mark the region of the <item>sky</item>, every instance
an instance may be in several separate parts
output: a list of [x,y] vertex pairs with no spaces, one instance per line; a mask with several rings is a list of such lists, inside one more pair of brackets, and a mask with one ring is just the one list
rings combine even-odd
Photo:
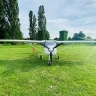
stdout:
[[21,31],[22,31],[25,38],[29,37],[29,29],[28,31],[29,25],[29,11],[32,10],[34,14],[38,17],[38,9],[40,5],[44,5],[45,10],[45,14],[47,21],[47,30],[48,30],[50,34],[50,38],[52,39],[56,37],[59,37],[59,31],[63,30],[67,30],[68,32],[68,36],[72,37],[74,33],[79,33],[81,31],[87,35],[85,36],[91,36],[92,38],[96,38],[96,0],[18,0],[19,8],[19,15],[21,26]]

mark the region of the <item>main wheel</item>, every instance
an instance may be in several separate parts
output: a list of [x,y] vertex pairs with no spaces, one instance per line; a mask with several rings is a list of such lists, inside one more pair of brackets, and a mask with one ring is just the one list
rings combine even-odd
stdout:
[[57,59],[59,59],[59,56],[57,56]]
[[41,61],[43,57],[41,54],[40,57]]

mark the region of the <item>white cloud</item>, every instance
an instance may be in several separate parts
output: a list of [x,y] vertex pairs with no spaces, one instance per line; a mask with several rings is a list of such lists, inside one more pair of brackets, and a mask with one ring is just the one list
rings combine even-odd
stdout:
[[21,29],[24,34],[24,37],[28,37],[28,33],[29,33],[28,29],[29,25],[29,17],[28,19],[29,10],[31,10],[35,13],[36,17],[38,12],[38,8],[40,5],[44,5],[46,14],[45,12],[45,14],[47,19],[47,30],[50,32],[51,38],[59,37],[59,31],[64,30],[68,30],[69,32],[69,36],[71,36],[76,32],[83,31],[88,37],[88,35],[94,38],[96,38],[95,33],[96,35],[96,11],[95,13],[96,7],[96,0],[22,0],[24,1],[19,0],[20,15]]
[[94,38],[96,38],[95,33],[96,35],[96,29],[94,25],[93,27],[89,25],[85,25],[89,22],[85,22],[84,25],[73,26],[70,21],[69,21],[66,19],[56,19],[54,20],[48,20],[48,28],[51,35],[51,38],[58,37],[59,37],[59,31],[64,30],[68,30],[69,34],[69,36],[71,36],[72,37],[74,33],[79,33],[79,31],[83,31],[86,35],[86,36],[90,36]]

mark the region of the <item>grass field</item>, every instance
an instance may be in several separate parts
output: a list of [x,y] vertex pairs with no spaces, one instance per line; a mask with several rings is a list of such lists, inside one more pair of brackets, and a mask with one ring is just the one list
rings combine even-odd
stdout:
[[[77,44],[66,48],[69,45],[67,45],[59,47],[58,48],[59,51],[61,48],[65,48],[66,49],[64,50],[59,53],[60,58],[58,61],[55,56],[54,58],[53,56],[53,62],[52,66],[48,66],[48,57],[45,55],[43,55],[43,60],[40,60],[39,57],[40,53],[41,54],[36,48],[35,52],[32,52],[32,47],[27,45],[13,45],[15,46],[9,45],[0,45],[0,96],[96,96],[96,45],[83,45]],[[43,48],[39,46],[35,45],[34,45],[37,49],[37,47],[41,50],[43,50]]]

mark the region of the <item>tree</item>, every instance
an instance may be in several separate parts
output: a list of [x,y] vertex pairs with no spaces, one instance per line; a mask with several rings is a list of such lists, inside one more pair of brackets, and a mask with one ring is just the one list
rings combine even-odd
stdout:
[[87,36],[86,39],[93,39],[89,36]]
[[60,39],[56,37],[55,39],[54,37],[54,40],[58,40]]
[[85,38],[85,35],[81,30],[78,35],[78,38],[81,40]]
[[[19,15],[18,0],[0,0],[0,14],[1,12],[0,17],[0,38],[5,39],[21,39],[22,37],[22,32],[20,30],[20,24]],[[1,22],[2,20],[2,24]]]
[[72,40],[78,40],[78,33],[74,33],[73,38],[72,36]]
[[72,38],[70,37],[68,37],[68,40],[72,40]]
[[29,32],[30,38],[31,40],[35,40],[36,38],[36,19],[35,14],[34,16],[32,11],[30,11],[29,14]]
[[14,1],[10,0],[7,0],[7,3],[8,7],[7,5],[8,11],[7,10],[8,15],[8,19],[10,23],[10,38],[13,39],[21,39],[22,37],[22,32],[20,30],[20,25],[19,14],[18,1],[19,0],[12,0]]
[[44,6],[42,4],[40,7],[39,5],[38,16],[38,40],[44,40],[49,39],[50,36],[48,36],[49,33],[46,29],[46,20]]
[[45,33],[45,40],[49,40],[50,36],[49,32],[46,30]]
[[5,14],[5,1],[4,0],[0,0],[0,39],[5,39],[5,33],[6,27]]
[[85,34],[81,31],[78,33],[74,33],[73,38],[72,36],[72,40],[84,40],[85,38]]

